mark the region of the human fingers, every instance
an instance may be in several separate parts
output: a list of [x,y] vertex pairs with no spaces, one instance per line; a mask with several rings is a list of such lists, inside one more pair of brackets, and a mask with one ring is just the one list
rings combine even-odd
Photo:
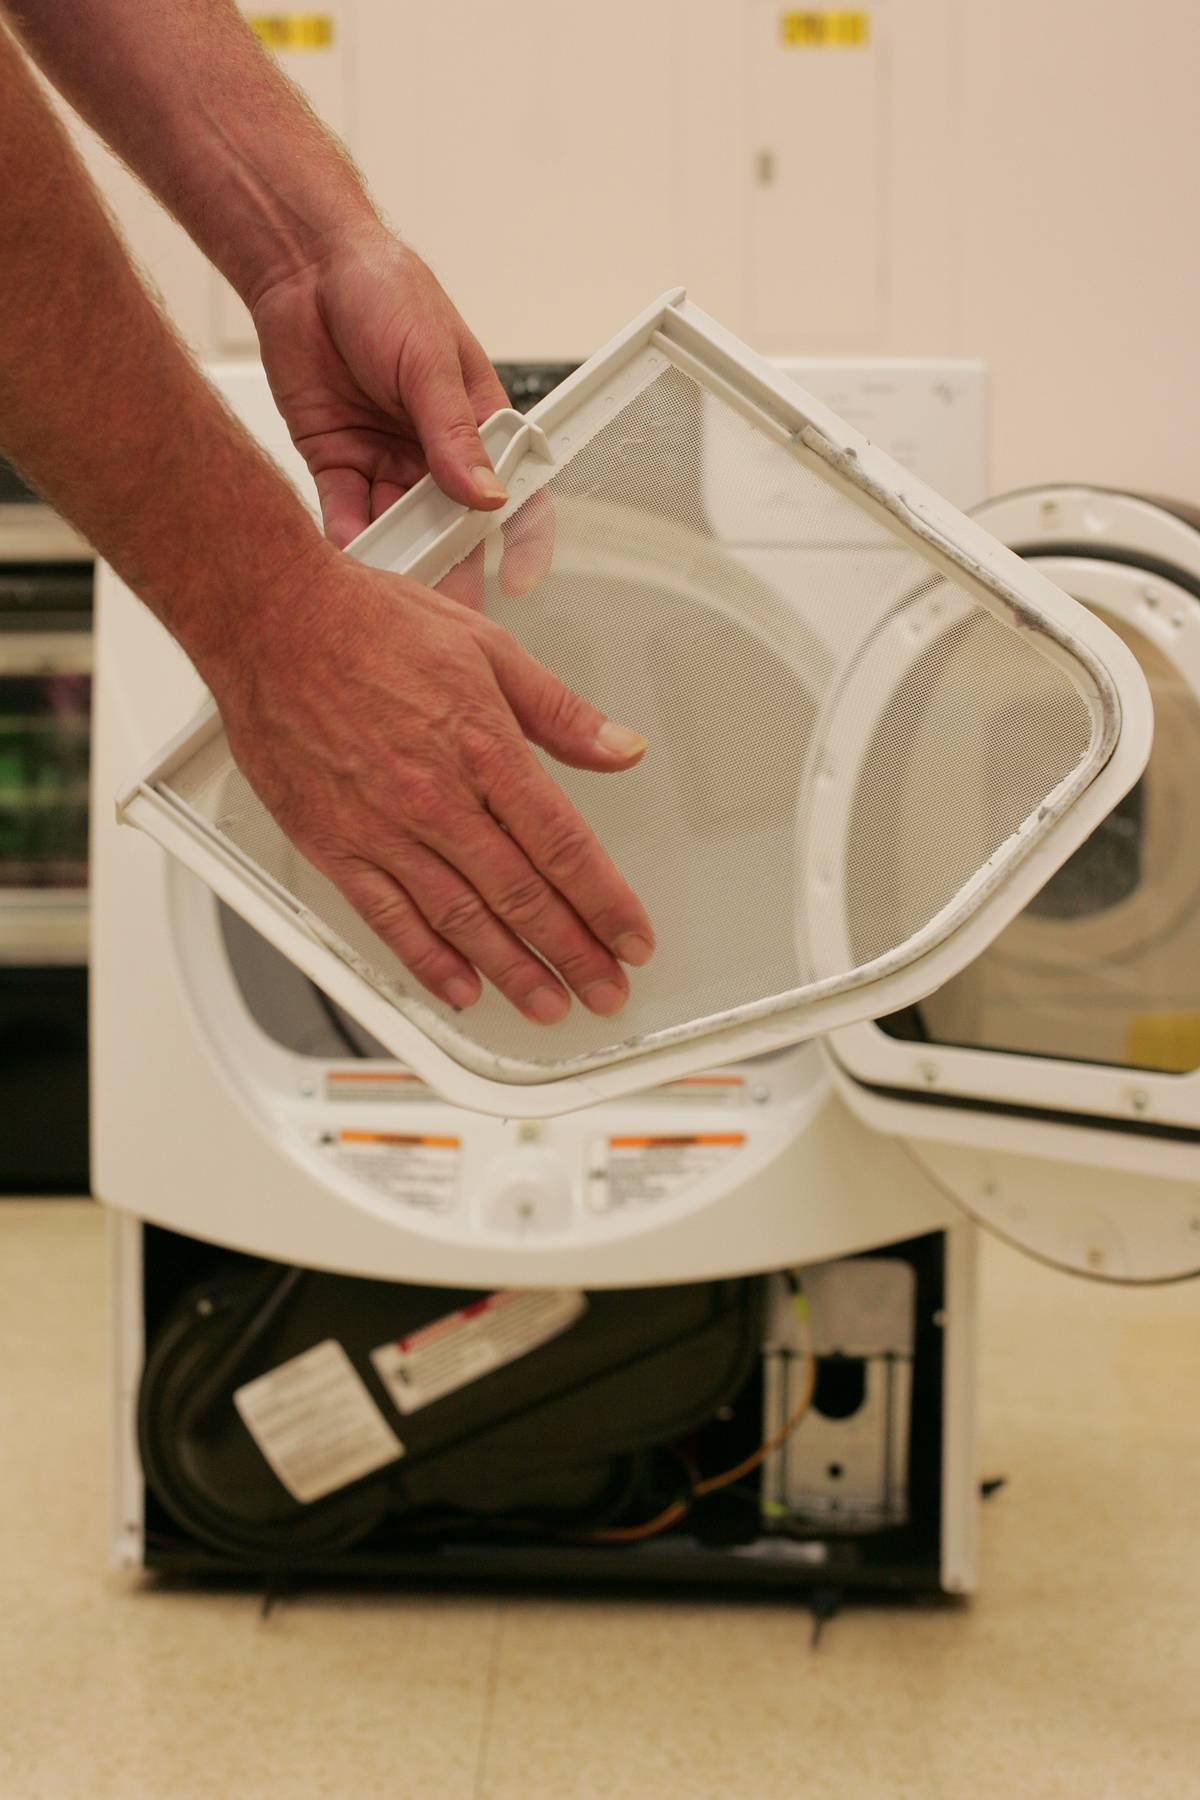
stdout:
[[485,547],[480,543],[439,582],[436,590],[440,597],[453,600],[478,612],[483,610],[485,599]]
[[350,468],[341,467],[327,469],[317,474],[315,478],[325,534],[338,549],[344,549],[370,522],[372,517],[370,484],[363,475]]
[[489,358],[473,334],[463,324],[458,348],[464,386],[476,420],[481,424],[496,411],[509,406],[511,402]]
[[651,959],[655,946],[654,931],[645,909],[605,852],[598,839],[552,778],[532,758],[528,766],[502,773],[487,796],[488,809],[522,849],[530,863],[576,912],[595,938],[624,963],[640,967]]
[[[471,774],[489,812],[509,831],[537,872],[570,904],[595,937],[623,961],[639,967],[654,953],[654,932],[646,912],[577,810],[544,769],[497,720],[470,745]],[[646,743],[637,733],[611,720],[521,649],[507,633],[494,629],[483,639],[500,689],[517,724],[528,737],[567,764],[613,774],[632,767],[645,751]]]
[[549,1024],[566,1014],[569,1001],[555,976],[561,978],[590,1010],[606,1017],[619,1011],[628,997],[628,979],[618,962],[517,845],[481,807],[454,818],[435,839],[435,846],[416,846],[388,860],[434,931],[470,959],[527,1017]]
[[425,338],[406,351],[400,367],[400,398],[419,437],[432,475],[440,487],[452,498],[474,508],[494,509],[508,498],[484,448],[473,406],[468,398],[461,364],[454,342],[443,337]]
[[356,911],[430,993],[460,1011],[474,1004],[481,995],[481,983],[473,965],[434,931],[402,885],[387,872],[361,859],[352,858],[329,865],[327,872]]
[[569,766],[609,773],[627,770],[640,761],[648,746],[639,732],[610,719],[601,710],[570,688],[555,673],[526,652],[509,633],[496,629],[484,642],[501,692],[526,737]]
[[503,526],[499,584],[502,594],[509,599],[522,599],[541,582],[553,564],[554,544],[554,511],[550,494],[543,489],[533,493]]

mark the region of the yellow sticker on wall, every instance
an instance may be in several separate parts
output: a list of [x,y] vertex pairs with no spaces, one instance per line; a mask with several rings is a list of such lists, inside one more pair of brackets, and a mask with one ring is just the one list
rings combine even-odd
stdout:
[[846,10],[806,9],[784,11],[779,20],[780,40],[785,47],[802,49],[821,48],[865,48],[870,40],[870,14],[864,10]]
[[328,49],[332,46],[334,35],[334,21],[332,15],[321,13],[266,13],[249,15],[247,23],[262,44],[273,51],[312,50]]

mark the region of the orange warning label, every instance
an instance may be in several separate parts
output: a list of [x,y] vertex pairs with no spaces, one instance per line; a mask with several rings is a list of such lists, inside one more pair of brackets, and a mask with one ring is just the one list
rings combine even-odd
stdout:
[[610,1138],[609,1143],[612,1148],[626,1149],[635,1148],[668,1148],[704,1145],[741,1145],[745,1140],[745,1133],[717,1133],[716,1134],[619,1136]]
[[627,1207],[639,1207],[663,1201],[708,1177],[741,1151],[747,1139],[743,1132],[660,1135],[630,1133],[596,1141],[591,1147],[587,1176],[587,1202],[593,1211],[605,1213]]
[[344,1170],[376,1192],[405,1207],[425,1212],[446,1213],[456,1210],[460,1197],[461,1139],[452,1135],[394,1132],[363,1127],[320,1132],[318,1145]]
[[422,1079],[406,1069],[373,1070],[341,1069],[326,1072],[326,1099],[339,1101],[352,1100],[386,1101],[431,1098],[431,1091]]
[[683,1077],[656,1087],[652,1092],[655,1098],[699,1102],[706,1104],[737,1105],[744,1101],[746,1093],[746,1080],[742,1075],[718,1073]]
[[459,1149],[461,1141],[457,1136],[407,1134],[383,1131],[346,1129],[337,1134],[340,1142],[347,1144],[376,1144],[397,1146],[410,1145],[419,1145],[449,1149]]

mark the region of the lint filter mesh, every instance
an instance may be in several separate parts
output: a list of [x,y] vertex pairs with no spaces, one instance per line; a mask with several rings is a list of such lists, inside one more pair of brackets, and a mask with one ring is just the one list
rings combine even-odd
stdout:
[[[667,362],[555,468],[544,485],[498,527],[481,516],[483,607],[536,657],[610,716],[639,730],[650,744],[643,763],[624,775],[577,772],[538,753],[644,903],[660,942],[649,966],[632,972],[632,998],[616,1020],[593,1017],[576,1001],[566,1022],[549,1030],[529,1024],[494,990],[460,1016],[431,999],[332,886],[290,844],[231,760],[223,735],[173,772],[163,786],[319,922],[322,935],[403,1011],[412,1003],[444,1019],[452,1054],[485,1069],[499,1056],[540,1075],[608,1060],[649,1039],[664,1043],[824,984],[855,980],[935,924],[1096,747],[1095,711],[1066,657],[1049,656],[1035,631],[1015,629],[897,531],[683,370]],[[538,586],[517,600],[500,591],[502,536],[553,528],[552,560]]]

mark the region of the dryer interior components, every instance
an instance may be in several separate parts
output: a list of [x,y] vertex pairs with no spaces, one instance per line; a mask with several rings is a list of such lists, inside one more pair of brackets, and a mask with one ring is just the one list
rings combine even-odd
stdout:
[[[142,1245],[148,1347],[136,1405],[147,1566],[160,1570],[509,1576],[608,1582],[625,1574],[775,1585],[943,1590],[942,1474],[947,1282],[942,1234],[796,1272],[646,1289],[480,1292],[367,1281],[239,1257],[148,1227]],[[796,1329],[796,1296],[812,1302],[812,1332]]]

